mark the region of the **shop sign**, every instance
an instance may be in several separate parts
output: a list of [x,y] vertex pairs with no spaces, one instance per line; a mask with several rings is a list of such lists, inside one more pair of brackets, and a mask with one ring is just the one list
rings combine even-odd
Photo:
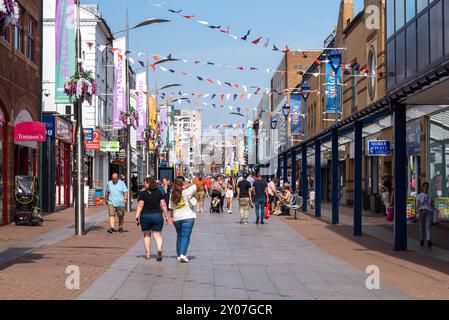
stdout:
[[56,139],[58,139],[64,142],[72,144],[73,140],[73,127],[72,123],[60,117],[55,117],[55,130],[56,128],[55,135]]
[[101,146],[101,135],[99,130],[94,130],[92,136],[92,140],[85,143],[85,149],[88,150],[99,150]]
[[120,150],[120,142],[118,141],[101,141],[100,144],[100,150],[103,152],[119,152]]
[[408,122],[406,127],[407,137],[407,155],[409,156],[418,155],[420,152],[420,142],[421,130],[420,123],[419,119],[414,121]]
[[85,142],[92,142],[94,138],[94,129],[92,128],[83,128],[85,138]]
[[15,142],[46,142],[46,126],[44,123],[36,122],[21,122],[23,123],[16,124],[14,128],[13,135]]
[[371,156],[390,156],[392,155],[391,148],[391,142],[387,140],[371,140],[373,141],[368,141],[368,155]]
[[449,220],[449,197],[438,197],[435,202],[436,208],[439,212],[439,219],[442,220]]
[[52,115],[45,115],[42,117],[42,121],[46,126],[46,133],[47,137],[52,138],[55,136],[55,117]]
[[407,212],[406,210],[407,219],[409,220],[413,219],[416,215],[416,198],[414,197],[408,197],[407,204]]

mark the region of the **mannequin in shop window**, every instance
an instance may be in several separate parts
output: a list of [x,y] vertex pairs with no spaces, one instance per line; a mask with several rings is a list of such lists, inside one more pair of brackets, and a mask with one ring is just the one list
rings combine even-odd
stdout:
[[392,197],[392,185],[390,180],[385,180],[381,187],[381,194],[382,200],[384,204],[385,208],[385,216],[387,213],[388,208],[393,204],[391,204],[392,200],[391,195]]

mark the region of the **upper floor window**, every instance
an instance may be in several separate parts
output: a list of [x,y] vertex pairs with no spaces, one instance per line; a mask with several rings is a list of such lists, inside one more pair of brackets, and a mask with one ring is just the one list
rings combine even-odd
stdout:
[[28,23],[28,46],[27,55],[28,57],[31,61],[35,62],[35,37],[36,21],[32,18],[30,16]]
[[[14,29],[15,30],[14,35],[14,48],[18,51],[22,53],[25,53],[25,37],[23,25],[23,20],[24,19],[20,18],[17,24]],[[23,12],[22,9],[21,12]]]

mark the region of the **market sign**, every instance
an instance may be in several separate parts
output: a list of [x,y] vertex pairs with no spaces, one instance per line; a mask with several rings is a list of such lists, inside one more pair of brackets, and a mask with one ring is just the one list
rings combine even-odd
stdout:
[[14,142],[46,142],[46,124],[39,122],[21,122],[23,123],[16,124],[13,131]]
[[368,141],[368,155],[371,156],[390,156],[392,155],[391,146],[391,142],[387,140],[371,140],[373,141]]
[[120,150],[120,142],[118,141],[101,141],[100,144],[100,150],[103,152],[119,152]]
[[86,138],[85,149],[88,150],[100,150],[101,146],[101,137],[100,130],[94,130],[92,134],[92,140],[88,142]]

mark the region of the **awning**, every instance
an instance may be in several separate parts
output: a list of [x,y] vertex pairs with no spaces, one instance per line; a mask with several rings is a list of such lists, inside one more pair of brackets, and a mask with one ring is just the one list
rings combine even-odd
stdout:
[[40,122],[23,122],[15,125],[13,132],[14,142],[46,142],[46,125]]

